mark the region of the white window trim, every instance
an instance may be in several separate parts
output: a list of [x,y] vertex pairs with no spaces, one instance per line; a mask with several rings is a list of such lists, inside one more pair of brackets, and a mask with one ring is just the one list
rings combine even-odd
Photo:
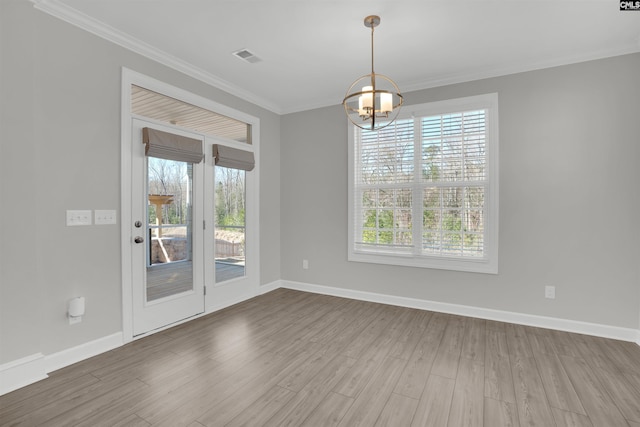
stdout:
[[348,133],[348,261],[418,267],[483,273],[498,274],[499,208],[499,171],[498,102],[498,93],[487,94],[403,107],[398,119],[408,118],[418,116],[438,115],[448,113],[478,109],[486,109],[488,113],[487,127],[486,168],[489,179],[487,190],[485,197],[486,214],[485,257],[477,260],[446,257],[372,253],[359,252],[355,248],[356,223],[355,198],[355,126],[349,124]]

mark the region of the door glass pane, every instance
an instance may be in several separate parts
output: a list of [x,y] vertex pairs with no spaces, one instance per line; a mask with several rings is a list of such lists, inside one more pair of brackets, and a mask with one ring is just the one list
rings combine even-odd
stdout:
[[146,290],[147,302],[193,289],[192,234],[192,173],[193,167],[191,163],[148,157],[147,190],[148,195],[147,214],[147,275]]
[[216,283],[218,283],[245,276],[245,171],[235,169],[215,166],[215,184],[214,188],[215,194],[215,245]]

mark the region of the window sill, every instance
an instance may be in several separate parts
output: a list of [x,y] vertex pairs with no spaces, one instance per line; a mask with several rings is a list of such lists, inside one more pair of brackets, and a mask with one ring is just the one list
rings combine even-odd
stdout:
[[386,254],[385,255],[351,251],[348,256],[348,261],[402,266],[468,272],[491,274],[498,274],[498,265],[497,260],[492,261],[487,259],[469,260],[465,260],[442,257],[414,256]]

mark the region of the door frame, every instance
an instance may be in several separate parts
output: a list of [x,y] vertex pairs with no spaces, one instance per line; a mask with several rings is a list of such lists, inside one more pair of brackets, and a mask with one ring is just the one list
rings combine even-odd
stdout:
[[[230,295],[231,299],[219,301],[214,298],[215,277],[205,273],[205,285],[208,289],[205,299],[205,310],[202,316],[257,295],[259,291],[260,264],[259,235],[259,174],[260,120],[256,117],[247,114],[211,100],[123,67],[121,83],[121,205],[120,209],[122,304],[122,328],[124,344],[131,341],[179,324],[179,322],[133,337],[133,293],[134,289],[132,281],[133,266],[132,257],[132,222],[131,217],[133,198],[131,185],[132,181],[132,121],[134,117],[131,110],[131,86],[135,85],[214,112],[251,125],[252,135],[252,143],[249,149],[253,151],[256,162],[254,170],[253,189],[247,196],[247,207],[253,206],[251,215],[247,214],[247,229],[252,228],[254,238],[247,242],[247,251],[251,251],[252,268],[247,268],[246,293]],[[212,154],[205,151],[205,159],[210,158]],[[152,119],[142,118],[146,120],[153,121]],[[214,227],[207,227],[210,231]]]

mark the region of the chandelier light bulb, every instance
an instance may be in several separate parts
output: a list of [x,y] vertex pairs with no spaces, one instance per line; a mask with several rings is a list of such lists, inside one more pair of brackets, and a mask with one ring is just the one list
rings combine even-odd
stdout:
[[381,93],[380,95],[381,103],[380,101],[381,106],[381,110],[383,113],[387,114],[393,110],[392,98],[392,94],[388,93]]
[[373,107],[373,86],[364,86],[362,89],[363,95],[360,96],[363,98],[363,106],[365,110],[370,111]]

